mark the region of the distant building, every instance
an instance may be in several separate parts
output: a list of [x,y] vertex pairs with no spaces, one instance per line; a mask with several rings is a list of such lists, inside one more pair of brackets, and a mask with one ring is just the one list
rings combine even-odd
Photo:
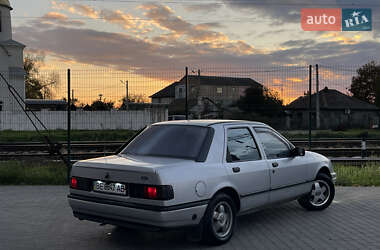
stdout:
[[179,82],[176,82],[172,84],[159,91],[151,96],[149,97],[152,99],[152,103],[155,104],[168,104],[172,103],[175,99],[175,86],[179,84]]
[[[344,94],[334,89],[328,89],[327,87],[319,92],[320,114],[320,129],[326,129],[349,128],[353,127],[358,128],[369,128],[376,127],[379,123],[380,109],[376,106]],[[309,96],[302,96],[286,106],[287,119],[286,124],[288,129],[305,129],[309,127]],[[312,107],[312,128],[316,128],[316,94],[312,94],[311,97]]]
[[[227,106],[235,102],[240,99],[240,97],[244,95],[247,88],[253,87],[262,88],[261,84],[250,78],[227,77],[215,76],[210,76],[190,75],[188,78],[188,94],[190,110],[197,115],[202,112],[204,112],[205,106],[212,112],[217,112],[217,106]],[[152,103],[160,103],[171,104],[169,107],[169,114],[172,106],[176,110],[174,113],[178,114],[178,109],[183,110],[183,106],[186,93],[186,79],[184,76],[181,80],[170,85],[151,96],[152,100]]]
[[[25,87],[24,78],[25,72],[23,66],[23,51],[26,46],[12,39],[11,12],[12,8],[8,0],[0,0],[0,72],[13,86],[23,99],[25,99]],[[2,79],[0,79],[0,110],[9,111],[20,110],[19,106],[10,93]]]

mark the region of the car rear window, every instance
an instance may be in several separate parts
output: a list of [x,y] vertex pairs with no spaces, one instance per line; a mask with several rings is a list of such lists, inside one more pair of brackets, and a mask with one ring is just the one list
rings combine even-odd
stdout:
[[128,145],[122,152],[122,154],[129,154],[147,156],[170,157],[192,159],[196,159],[199,155],[207,135],[210,128],[197,126],[183,125],[155,125],[148,128]]

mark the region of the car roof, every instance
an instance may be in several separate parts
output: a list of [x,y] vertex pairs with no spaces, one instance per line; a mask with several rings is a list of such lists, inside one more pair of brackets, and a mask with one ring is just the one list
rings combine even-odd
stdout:
[[205,127],[217,124],[249,124],[254,125],[267,126],[266,124],[259,122],[250,121],[238,120],[228,120],[210,119],[206,119],[204,120],[201,119],[197,120],[181,120],[169,121],[161,122],[153,124],[154,125],[184,125],[201,126],[205,126]]

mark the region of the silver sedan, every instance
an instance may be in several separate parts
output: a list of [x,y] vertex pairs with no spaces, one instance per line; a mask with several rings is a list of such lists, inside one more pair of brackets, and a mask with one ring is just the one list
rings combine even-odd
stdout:
[[223,244],[232,237],[237,216],[268,207],[276,203],[298,200],[299,204],[307,210],[323,210],[331,204],[335,194],[334,184],[336,177],[330,160],[319,154],[303,150],[294,146],[286,139],[268,125],[256,122],[221,120],[194,120],[192,121],[173,121],[154,124],[144,129],[128,142],[122,150],[116,155],[77,162],[72,168],[70,191],[68,200],[74,214],[78,219],[141,229],[155,230],[187,227],[205,241],[212,244]]

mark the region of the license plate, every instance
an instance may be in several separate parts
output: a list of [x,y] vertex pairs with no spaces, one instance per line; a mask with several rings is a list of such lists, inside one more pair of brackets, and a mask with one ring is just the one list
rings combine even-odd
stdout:
[[126,195],[126,186],[125,184],[117,183],[108,183],[101,181],[95,181],[93,184],[93,190],[97,192],[100,192],[113,194],[122,195]]

